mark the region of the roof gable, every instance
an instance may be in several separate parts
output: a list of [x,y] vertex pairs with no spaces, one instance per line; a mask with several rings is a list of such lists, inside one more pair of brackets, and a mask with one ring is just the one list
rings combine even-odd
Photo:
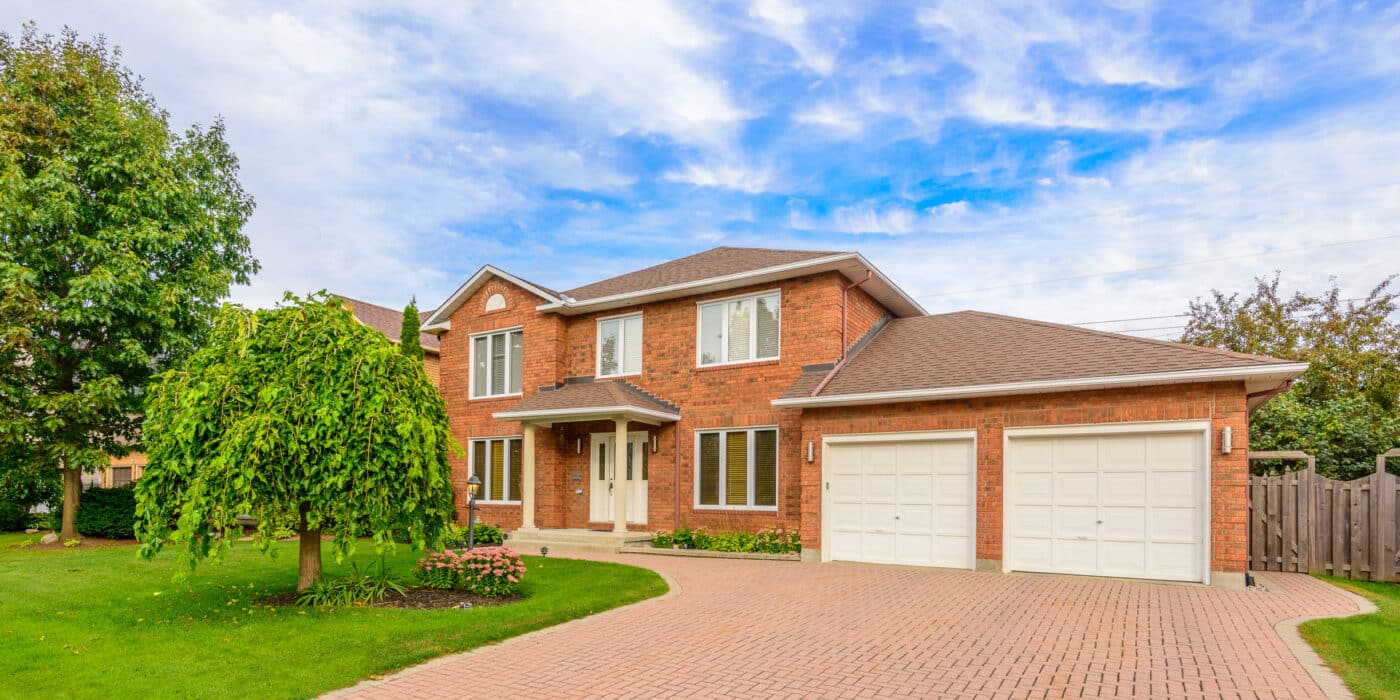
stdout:
[[843,254],[835,251],[786,250],[757,248],[719,247],[565,291],[563,295],[575,301],[582,302],[605,297],[636,292],[748,272]]
[[500,278],[535,295],[548,302],[556,302],[560,300],[559,293],[551,289],[535,284],[488,264],[481,267],[424,321],[424,331],[446,330],[450,328],[449,320],[454,312],[480,288],[493,278]]

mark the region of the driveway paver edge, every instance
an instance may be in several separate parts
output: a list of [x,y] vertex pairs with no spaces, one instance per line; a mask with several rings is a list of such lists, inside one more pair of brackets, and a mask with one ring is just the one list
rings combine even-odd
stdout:
[[1339,619],[1378,612],[1377,606],[1365,597],[1318,578],[1347,597],[1358,607],[1354,612],[1336,615],[1301,616],[1283,620],[1273,626],[1289,650],[1326,696],[1335,700],[1348,700],[1356,697],[1347,687],[1341,678],[1304,639],[1299,631],[1299,626],[1308,621],[1320,619]]
[[628,563],[634,566],[652,571],[662,578],[669,588],[664,594],[546,627],[466,651],[436,657],[415,665],[401,669],[378,679],[367,679],[354,684],[323,694],[319,697],[328,699],[345,697],[392,682],[400,676],[422,671],[491,649],[526,641],[560,631],[581,623],[606,617],[637,607],[670,599],[684,592],[678,582],[668,574],[649,567]]

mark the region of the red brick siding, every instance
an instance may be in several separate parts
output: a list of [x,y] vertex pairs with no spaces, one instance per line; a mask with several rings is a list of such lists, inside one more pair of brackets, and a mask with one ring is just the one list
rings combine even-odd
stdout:
[[[1003,427],[1013,427],[1180,420],[1210,420],[1212,424],[1211,570],[1242,573],[1246,567],[1247,445],[1239,444],[1248,433],[1245,389],[1242,383],[1214,383],[936,402],[816,409],[808,409],[803,416],[802,447],[810,440],[819,447],[823,435],[929,430],[977,430],[977,559],[1002,560],[1002,532]],[[812,464],[802,463],[802,526],[804,547],[821,547],[821,454]],[[1220,430],[1231,425],[1237,444],[1230,455],[1219,455]]]
[[883,317],[888,315],[888,311],[877,301],[860,287],[856,287],[849,290],[847,304],[847,344],[848,348],[856,343]]
[[[471,437],[520,434],[519,424],[497,421],[489,415],[515,403],[518,398],[469,401],[469,334],[523,324],[525,355],[523,386],[526,395],[566,377],[594,375],[596,368],[596,319],[642,310],[644,341],[642,375],[626,379],[680,406],[683,418],[679,425],[648,426],[634,423],[630,430],[644,430],[657,437],[657,451],[650,457],[647,529],[670,529],[679,525],[754,530],[772,525],[797,526],[801,517],[801,462],[788,456],[798,454],[801,443],[800,411],[776,409],[769,403],[800,374],[803,365],[836,361],[840,354],[841,275],[825,273],[795,279],[569,318],[535,311],[539,298],[500,280],[484,285],[452,317],[452,330],[442,336],[442,389],[447,400],[453,433],[465,446]],[[777,511],[704,510],[694,508],[694,430],[773,424],[779,428],[779,499]],[[697,302],[772,289],[782,291],[781,358],[730,367],[696,367]],[[589,433],[613,431],[612,424],[574,424],[538,429],[536,457],[536,523],[542,527],[587,527],[590,506]],[[520,524],[519,506],[481,506],[482,520],[512,528]],[[461,491],[469,472],[466,457],[453,460],[454,485]],[[483,315],[484,301],[495,292],[507,298],[507,309]],[[867,298],[864,292],[852,291],[852,298]]]
[[430,380],[436,386],[440,386],[440,360],[439,356],[432,354],[424,354],[424,369]]

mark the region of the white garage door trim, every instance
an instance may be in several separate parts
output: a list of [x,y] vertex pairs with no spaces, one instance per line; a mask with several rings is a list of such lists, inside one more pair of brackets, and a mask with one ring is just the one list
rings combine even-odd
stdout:
[[977,524],[977,491],[978,481],[977,430],[944,430],[940,431],[914,431],[879,433],[857,433],[826,435],[822,436],[821,531],[822,539],[821,562],[833,561],[831,526],[830,453],[831,446],[845,444],[864,444],[896,442],[949,441],[970,441],[972,446],[968,498],[969,517],[968,530],[968,570],[975,570],[978,531]]
[[1212,450],[1212,423],[1207,420],[1188,421],[1160,421],[1005,428],[1003,432],[1003,512],[1002,516],[1003,528],[1002,555],[1003,572],[1013,571],[1009,552],[1013,536],[1012,501],[1013,474],[1011,468],[1011,443],[1014,438],[1039,437],[1099,436],[1120,434],[1194,432],[1201,434],[1202,464],[1198,486],[1202,495],[1200,519],[1201,545],[1200,558],[1201,582],[1209,586],[1213,541],[1211,524],[1212,520],[1211,500],[1213,479]]

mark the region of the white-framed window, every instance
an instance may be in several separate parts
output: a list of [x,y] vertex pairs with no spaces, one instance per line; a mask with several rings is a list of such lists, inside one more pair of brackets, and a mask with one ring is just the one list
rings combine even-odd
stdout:
[[632,375],[641,373],[643,332],[642,313],[599,319],[597,325],[597,376],[604,377]]
[[479,502],[508,503],[519,503],[521,499],[520,491],[521,487],[522,440],[519,436],[471,439],[470,471],[481,481],[481,487],[477,497]]
[[773,427],[750,428],[696,431],[696,507],[703,508],[758,509],[777,510],[778,430]]
[[470,376],[471,398],[517,395],[521,394],[522,378],[523,330],[516,328],[475,335],[471,336],[471,363]]
[[778,358],[780,351],[780,324],[781,306],[780,291],[773,291],[698,304],[698,325],[697,364],[701,366],[738,363]]

